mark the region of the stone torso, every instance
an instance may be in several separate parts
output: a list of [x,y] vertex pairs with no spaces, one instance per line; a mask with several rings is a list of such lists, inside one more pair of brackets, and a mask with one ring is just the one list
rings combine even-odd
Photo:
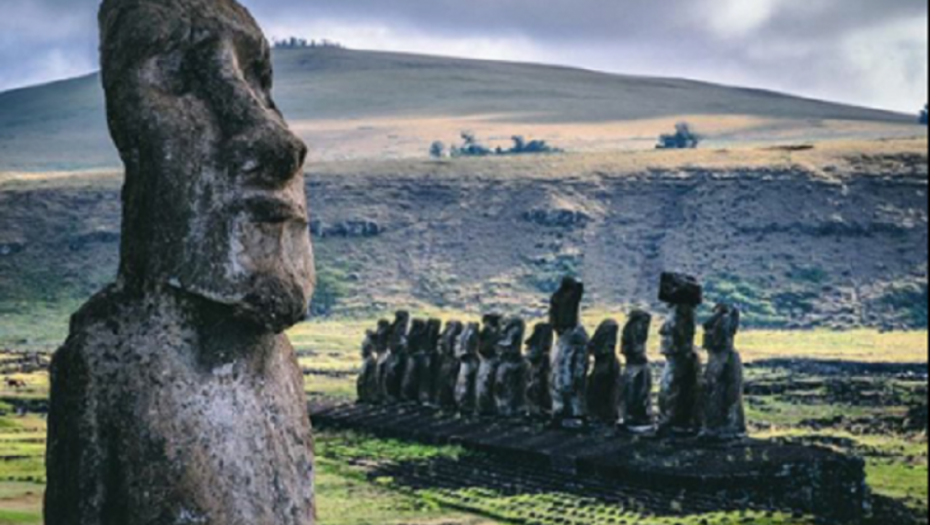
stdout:
[[732,438],[745,435],[747,431],[743,399],[744,382],[742,361],[738,353],[731,351],[716,353],[711,353],[705,373],[704,388],[704,413],[703,432],[712,437]]
[[47,523],[91,525],[304,525],[313,521],[312,441],[310,425],[303,408],[303,382],[293,349],[284,335],[261,336],[229,327],[224,336],[217,332],[205,333],[166,300],[129,300],[111,292],[97,299],[75,318],[71,337],[54,359],[52,403],[53,438],[49,443],[50,454]]
[[558,417],[577,418],[582,418],[586,416],[586,402],[587,378],[589,366],[589,358],[588,351],[589,337],[586,330],[579,326],[559,336],[554,352],[552,354],[552,380],[551,384],[554,414]]
[[668,429],[689,430],[695,430],[700,424],[700,406],[701,360],[697,352],[693,351],[683,353],[666,355],[667,362],[662,378],[660,401],[661,416],[660,427]]

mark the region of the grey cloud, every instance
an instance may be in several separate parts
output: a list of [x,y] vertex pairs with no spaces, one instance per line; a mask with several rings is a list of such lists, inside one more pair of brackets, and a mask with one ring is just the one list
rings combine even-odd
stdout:
[[[407,49],[403,34],[413,34],[443,40],[484,38],[527,41],[540,51],[536,56],[506,55],[511,59],[527,58],[620,72],[695,77],[705,80],[745,84],[864,104],[904,108],[920,105],[927,96],[927,29],[909,40],[893,41],[894,24],[928,20],[928,3],[921,0],[468,0],[242,0],[272,34],[290,31],[304,20],[308,26],[346,29],[358,26],[382,26],[398,36],[395,49]],[[0,89],[54,77],[66,64],[77,70],[95,61],[95,13],[100,0],[0,0]],[[879,31],[891,58],[896,68],[880,73],[906,85],[883,91],[881,79],[870,78],[870,52],[859,53],[848,44],[858,36]],[[771,7],[743,32],[737,27],[753,17],[755,7]],[[752,11],[745,17],[732,17],[748,8]],[[307,37],[326,37],[331,35],[303,34]]]

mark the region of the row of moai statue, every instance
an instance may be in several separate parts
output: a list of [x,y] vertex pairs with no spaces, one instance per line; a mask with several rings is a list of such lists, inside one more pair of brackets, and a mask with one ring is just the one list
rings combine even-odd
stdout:
[[[383,319],[375,330],[369,331],[363,346],[364,365],[358,383],[359,402],[369,404],[417,403],[466,414],[506,418],[523,417],[549,419],[563,428],[582,428],[589,424],[616,425],[635,433],[657,433],[663,436],[700,434],[711,439],[735,439],[746,435],[743,401],[743,367],[735,346],[740,314],[737,308],[719,304],[705,326],[704,346],[710,357],[705,368],[695,346],[697,308],[703,301],[701,285],[694,278],[674,273],[662,276],[660,299],[673,308],[661,331],[661,350],[666,360],[658,401],[658,417],[653,408],[653,374],[647,350],[653,315],[639,310],[631,313],[623,330],[613,319],[603,322],[591,338],[579,319],[585,285],[569,277],[551,299],[549,322],[536,324],[527,340],[524,320],[487,314],[481,324],[415,320],[406,312],[399,312],[393,323]],[[619,341],[625,367],[616,354]]]

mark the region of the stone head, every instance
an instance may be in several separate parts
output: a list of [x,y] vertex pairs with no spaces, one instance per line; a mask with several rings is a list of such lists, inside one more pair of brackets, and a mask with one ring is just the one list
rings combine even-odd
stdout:
[[376,332],[376,351],[379,353],[385,353],[390,343],[391,327],[391,322],[385,319],[383,319],[378,321]]
[[665,322],[660,330],[662,351],[663,355],[677,355],[691,353],[694,349],[694,340],[696,333],[696,324],[694,318],[694,307],[686,305],[676,306],[672,314]]
[[704,341],[703,345],[705,349],[712,353],[722,353],[735,350],[735,339],[740,327],[740,310],[736,308],[728,305],[721,304],[716,306],[713,315],[704,325]]
[[616,354],[620,328],[618,322],[611,320],[606,320],[597,329],[589,344],[591,350],[591,354],[597,357],[608,357]]
[[647,345],[650,333],[652,318],[651,314],[641,310],[637,310],[630,313],[627,323],[624,328],[622,338],[621,350],[624,356],[629,360],[635,360],[644,358],[647,354]]
[[425,350],[431,353],[435,353],[438,349],[442,334],[442,328],[443,324],[440,319],[430,319],[427,323],[427,330]]
[[522,355],[523,341],[526,331],[526,323],[521,319],[515,318],[508,320],[502,334],[500,347],[502,355],[511,358],[520,358]]
[[308,148],[290,131],[271,96],[272,69],[269,45],[249,12],[233,0],[104,0],[100,13],[102,74],[110,132],[125,165],[123,240],[120,268],[120,281],[137,291],[167,287],[230,307],[238,318],[278,332],[304,318],[314,287],[314,264],[307,224],[307,204],[302,169]]
[[554,342],[554,332],[551,324],[545,323],[540,323],[535,326],[532,334],[526,343],[529,357],[536,361],[549,358]]
[[405,311],[398,311],[395,316],[395,319],[391,327],[390,340],[389,346],[391,351],[395,353],[405,353],[408,342],[408,333],[411,315]]
[[410,331],[408,337],[408,352],[413,353],[421,352],[425,350],[428,343],[429,335],[429,325],[427,321],[420,319],[414,319],[410,327]]
[[550,307],[550,322],[556,332],[560,335],[577,327],[580,323],[580,307],[584,294],[584,284],[571,277],[565,277],[563,280],[559,289],[552,297]]
[[362,345],[362,355],[363,359],[368,359],[376,354],[376,340],[377,336],[376,331],[368,330],[364,341]]
[[454,321],[450,321],[443,332],[440,341],[440,353],[445,356],[453,357],[455,354],[459,339],[464,329],[464,325],[460,322]]
[[457,356],[463,359],[477,357],[480,340],[480,325],[477,323],[469,323],[463,330],[460,336],[456,350]]

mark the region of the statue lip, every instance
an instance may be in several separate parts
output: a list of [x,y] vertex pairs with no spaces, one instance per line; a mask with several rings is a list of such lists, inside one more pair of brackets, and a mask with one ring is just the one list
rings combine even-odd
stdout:
[[308,223],[307,212],[303,207],[288,199],[270,195],[258,195],[247,198],[244,202],[243,208],[249,215],[252,221],[261,224],[280,224],[288,222],[297,223]]

